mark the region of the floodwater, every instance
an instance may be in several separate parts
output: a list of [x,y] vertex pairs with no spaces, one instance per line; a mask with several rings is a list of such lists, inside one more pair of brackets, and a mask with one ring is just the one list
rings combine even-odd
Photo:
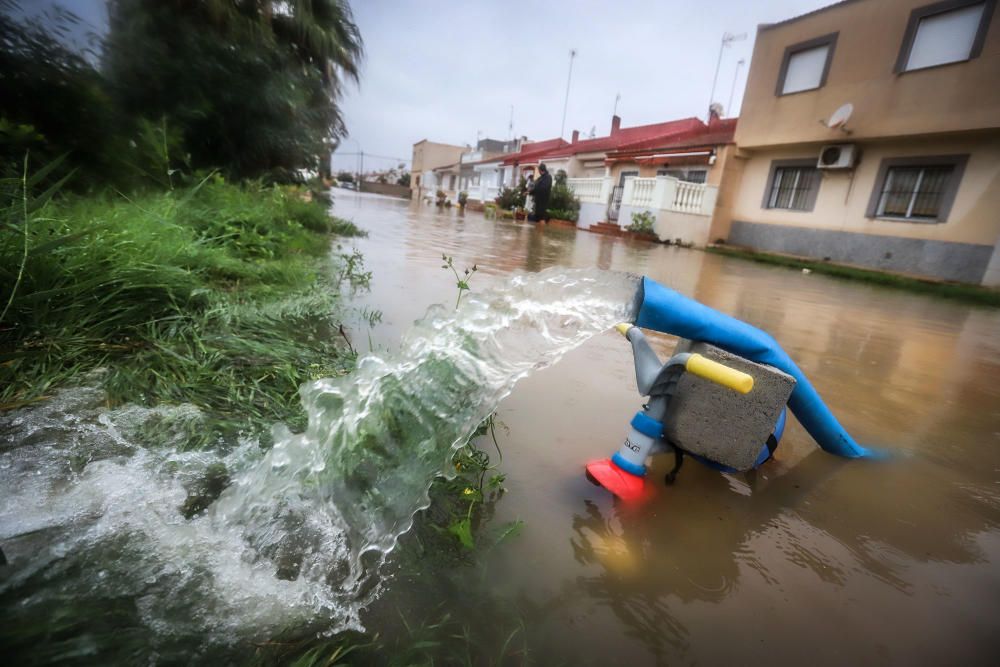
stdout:
[[[687,462],[676,483],[639,510],[626,510],[584,479],[583,464],[616,451],[632,414],[639,407],[628,344],[613,330],[592,338],[553,366],[522,379],[497,410],[507,492],[495,506],[494,522],[525,521],[521,533],[492,549],[461,584],[441,587],[440,598],[422,602],[459,615],[472,608],[497,608],[496,627],[508,622],[507,609],[520,619],[509,646],[527,644],[527,658],[537,663],[596,664],[997,664],[1000,648],[1000,311],[677,248],[503,221],[375,196],[337,191],[334,213],[356,221],[370,236],[356,242],[374,276],[370,293],[358,296],[358,307],[381,310],[384,318],[372,331],[355,326],[355,346],[391,350],[430,304],[455,302],[454,277],[441,267],[441,254],[452,255],[458,268],[479,266],[470,283],[473,291],[502,284],[516,272],[536,272],[549,267],[591,267],[642,274],[772,333],[806,373],[849,432],[862,444],[888,447],[898,454],[889,462],[845,461],[821,451],[793,419],[773,461],[755,473],[727,475]],[[364,623],[372,630],[417,588],[403,576],[393,582]],[[655,336],[660,355],[669,354],[675,339]],[[659,478],[671,461],[656,464],[652,478]]]

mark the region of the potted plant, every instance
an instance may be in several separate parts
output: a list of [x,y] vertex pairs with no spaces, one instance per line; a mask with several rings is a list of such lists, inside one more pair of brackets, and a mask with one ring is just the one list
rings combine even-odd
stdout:
[[633,212],[631,216],[632,222],[626,229],[630,237],[652,241],[659,241],[654,231],[655,216],[649,211],[642,211],[640,212]]
[[468,201],[468,193],[465,191],[461,191],[458,195],[457,199],[459,207],[463,209],[465,208]]
[[438,189],[436,192],[436,205],[440,207],[445,206],[447,196],[444,190]]

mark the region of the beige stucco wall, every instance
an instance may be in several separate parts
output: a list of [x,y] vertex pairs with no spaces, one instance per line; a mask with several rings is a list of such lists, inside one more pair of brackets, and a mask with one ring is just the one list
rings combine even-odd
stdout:
[[[1000,132],[970,134],[955,138],[929,138],[863,143],[861,160],[853,171],[823,171],[814,210],[810,212],[763,208],[762,204],[772,159],[815,158],[818,151],[814,146],[756,151],[743,162],[742,176],[733,202],[731,219],[742,221],[942,241],[994,245],[1000,236]],[[868,219],[865,215],[882,158],[966,154],[969,158],[947,221],[935,224]]]
[[[968,61],[897,74],[893,72],[912,9],[930,4],[934,0],[859,0],[843,3],[788,23],[758,30],[735,142],[743,149],[804,142],[828,143],[884,137],[1000,127],[1000,11],[994,12],[980,56]],[[826,84],[820,89],[781,96],[774,94],[786,46],[836,32],[838,37]],[[855,110],[848,125],[853,134],[848,137],[819,123],[844,103],[852,103]]]
[[413,145],[411,173],[411,190],[414,196],[419,196],[416,176],[435,168],[458,162],[461,156],[467,149],[466,147],[432,142],[424,140]]
[[716,166],[708,174],[708,185],[715,185],[719,188],[709,234],[709,242],[726,239],[729,235],[738,193],[746,160],[736,157],[736,147],[732,145],[718,147]]

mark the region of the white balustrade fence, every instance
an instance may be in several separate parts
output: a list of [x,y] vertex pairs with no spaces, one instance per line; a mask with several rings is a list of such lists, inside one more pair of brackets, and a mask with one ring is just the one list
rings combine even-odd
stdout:
[[681,181],[677,181],[673,199],[670,206],[670,210],[691,213],[702,213],[702,206],[707,186],[703,184]]
[[650,207],[654,205],[654,192],[657,182],[657,178],[633,178],[632,183],[631,196],[629,205],[637,207]]
[[567,185],[582,202],[600,203],[604,203],[601,198],[602,192],[602,187],[605,179],[601,178],[568,178]]

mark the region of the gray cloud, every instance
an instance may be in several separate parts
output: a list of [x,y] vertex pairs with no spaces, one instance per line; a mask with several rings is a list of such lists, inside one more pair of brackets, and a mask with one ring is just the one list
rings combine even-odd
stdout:
[[[722,34],[747,32],[747,39],[725,49],[714,100],[727,104],[738,60],[744,57],[749,65],[757,24],[780,21],[830,4],[828,0],[770,0],[766,3],[729,0],[698,2],[627,0],[616,2],[529,2],[525,0],[490,2],[369,0],[351,3],[368,50],[360,87],[348,86],[343,103],[350,136],[342,145],[340,153],[355,153],[360,145],[366,154],[409,158],[413,143],[424,138],[456,144],[474,143],[478,132],[493,138],[507,138],[511,104],[514,108],[514,133],[539,140],[559,135],[571,47],[577,49],[564,135],[577,128],[585,135],[595,126],[598,135],[607,134],[617,92],[621,94],[618,111],[627,126],[706,114]],[[335,166],[354,170],[357,158],[347,155],[335,156]],[[738,108],[748,67],[739,71],[734,106]],[[366,157],[366,168],[389,166],[388,160]]]

